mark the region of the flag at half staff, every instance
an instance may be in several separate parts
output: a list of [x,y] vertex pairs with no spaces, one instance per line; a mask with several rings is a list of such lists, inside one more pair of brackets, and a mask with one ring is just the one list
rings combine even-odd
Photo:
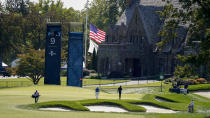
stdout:
[[96,41],[97,43],[101,43],[105,41],[106,32],[102,31],[103,30],[98,29],[92,24],[90,24],[90,36],[89,34],[90,39],[92,39]]

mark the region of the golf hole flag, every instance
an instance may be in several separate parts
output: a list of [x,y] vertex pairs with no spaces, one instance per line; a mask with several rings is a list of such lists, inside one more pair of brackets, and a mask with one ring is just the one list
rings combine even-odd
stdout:
[[106,32],[102,31],[103,30],[98,29],[92,24],[90,24],[90,36],[89,34],[90,39],[92,39],[96,41],[97,43],[101,43],[105,41]]

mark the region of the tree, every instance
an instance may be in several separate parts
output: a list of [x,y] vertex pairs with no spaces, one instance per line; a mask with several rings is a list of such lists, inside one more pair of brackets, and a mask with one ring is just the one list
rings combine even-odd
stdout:
[[[204,66],[208,68],[204,70],[206,71],[206,75],[209,75],[210,65],[209,67],[210,53],[210,13],[209,15],[210,7],[210,0],[179,0],[179,2],[181,6],[179,9],[174,7],[170,2],[170,0],[162,0],[168,3],[164,8],[164,10],[159,12],[161,17],[165,23],[159,33],[161,37],[161,42],[158,43],[158,46],[163,47],[161,46],[167,45],[168,42],[173,41],[176,37],[176,31],[179,26],[186,26],[188,27],[187,40],[186,38],[187,45],[191,47],[196,53],[192,53],[192,54],[187,56],[183,54],[181,60],[184,66],[186,64],[194,68],[192,72],[197,72],[194,70],[199,70],[201,66]],[[194,41],[201,42],[195,45]]]
[[20,13],[24,16],[28,14],[29,12],[29,0],[6,0],[6,10],[12,13]]
[[126,8],[126,1],[128,0],[118,0],[119,6],[120,12],[119,10],[119,15],[121,15],[124,11]]
[[0,57],[4,57],[4,60],[6,60],[6,58],[10,58],[11,55],[11,57],[15,54],[20,53],[23,48],[24,50],[23,42],[22,44],[22,39],[21,37],[22,33],[21,29],[20,24],[22,24],[22,18],[20,14],[12,13],[8,14],[4,13],[2,13],[0,19],[1,23],[0,21]]
[[109,0],[108,12],[109,22],[108,20],[109,24],[115,24],[117,21],[117,19],[119,15],[119,6],[118,2],[120,1],[113,0]]
[[[125,9],[126,7],[126,0],[97,0],[93,0],[89,7],[88,12],[89,17],[88,18],[92,24],[96,25],[99,29],[106,30],[110,24],[114,25],[117,21],[117,20],[121,15]],[[85,13],[82,14],[85,15]],[[84,10],[83,12],[85,12]]]
[[92,56],[92,60],[90,61],[92,61],[91,65],[91,69],[96,70],[97,70],[97,57],[96,52],[94,47],[93,55]]
[[18,67],[16,69],[16,73],[18,76],[25,77],[29,77],[29,79],[35,84],[33,85],[37,85],[39,81],[44,75],[44,69],[45,61],[44,56],[45,58],[44,52],[43,50],[39,50],[29,49],[29,51],[27,53],[19,55],[17,56],[21,59],[20,60],[18,63]]

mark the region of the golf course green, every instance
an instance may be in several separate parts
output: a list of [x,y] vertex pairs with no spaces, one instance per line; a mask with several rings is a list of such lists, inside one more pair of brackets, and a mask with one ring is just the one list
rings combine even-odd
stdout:
[[[186,118],[190,117],[195,118],[204,118],[210,117],[210,100],[207,98],[192,94],[185,95],[179,94],[164,93],[156,95],[157,94],[142,94],[138,93],[126,94],[128,93],[122,95],[122,100],[118,100],[118,94],[109,94],[104,92],[100,92],[99,100],[95,100],[95,93],[94,89],[88,88],[83,88],[60,86],[52,86],[44,85],[42,86],[32,86],[26,87],[8,88],[4,88],[0,89],[0,118],[111,118],[109,117],[116,118],[157,118],[161,117],[166,118]],[[38,108],[48,104],[54,104],[54,106],[66,103],[71,107],[76,108],[78,107],[74,105],[83,105],[106,104],[113,104],[132,112],[122,113],[117,113],[91,112],[87,110],[79,110],[65,112],[63,111],[43,111],[38,109]],[[139,104],[144,104],[161,107],[173,110],[178,111],[177,113],[157,114],[159,113],[144,113],[145,109],[141,107],[135,107]],[[195,107],[196,113],[187,113],[187,105],[190,103],[191,99],[195,99]],[[31,96],[35,90],[39,91],[41,96],[38,104],[34,104],[34,100]],[[165,102],[157,101],[156,98],[166,99],[170,102]]]

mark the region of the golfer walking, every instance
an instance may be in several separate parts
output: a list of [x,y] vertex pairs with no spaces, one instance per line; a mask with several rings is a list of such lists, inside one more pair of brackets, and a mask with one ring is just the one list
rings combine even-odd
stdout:
[[122,86],[121,85],[118,89],[119,99],[121,99],[122,90]]

